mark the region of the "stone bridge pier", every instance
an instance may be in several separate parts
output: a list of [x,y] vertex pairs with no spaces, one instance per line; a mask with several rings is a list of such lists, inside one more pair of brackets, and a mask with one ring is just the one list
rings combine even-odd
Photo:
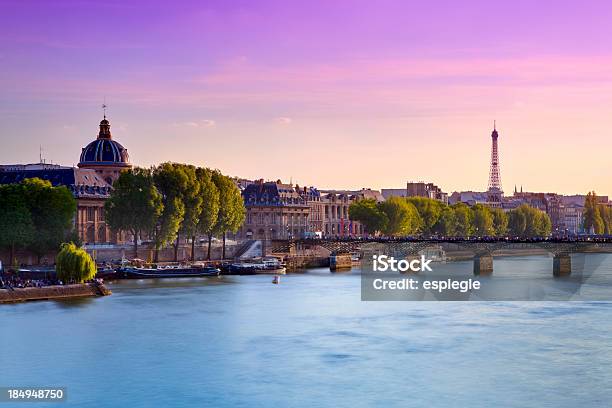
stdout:
[[571,255],[568,253],[562,253],[558,254],[554,254],[553,259],[553,274],[555,277],[566,276],[570,275],[572,270]]
[[473,264],[473,274],[478,276],[483,275],[491,275],[494,269],[493,254],[494,251],[502,248],[505,243],[493,242],[465,242],[463,243],[458,243],[457,246],[466,250],[468,250],[474,253]]
[[481,254],[479,253],[474,256],[473,263],[473,271],[474,275],[489,275],[493,273],[493,258],[492,254],[488,253],[483,253]]
[[584,244],[570,243],[552,243],[547,242],[535,244],[536,246],[544,249],[553,255],[553,263],[552,267],[553,271],[553,276],[558,277],[569,276],[572,271],[572,261],[571,254],[579,251],[584,248]]

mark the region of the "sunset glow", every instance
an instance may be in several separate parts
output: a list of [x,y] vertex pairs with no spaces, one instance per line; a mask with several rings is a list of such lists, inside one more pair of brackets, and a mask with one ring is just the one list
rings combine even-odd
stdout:
[[142,167],[170,160],[209,166],[240,177],[278,179],[329,188],[402,187],[409,180],[432,180],[446,191],[486,189],[492,122],[498,120],[502,186],[509,193],[516,183],[527,191],[612,194],[611,169],[612,52],[610,47],[612,6],[609,2],[466,2],[458,9],[455,2],[249,2],[233,1],[183,2],[180,8],[165,2],[67,1],[43,2],[0,1],[0,87],[1,142],[0,163],[37,162],[41,145],[46,160],[71,166],[78,161],[81,147],[95,136],[105,97],[114,137],[128,148],[132,162]]

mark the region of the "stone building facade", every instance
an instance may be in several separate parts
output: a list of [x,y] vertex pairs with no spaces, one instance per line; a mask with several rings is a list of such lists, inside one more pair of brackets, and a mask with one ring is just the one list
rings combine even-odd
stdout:
[[448,204],[448,194],[442,191],[440,187],[432,183],[418,182],[408,182],[406,189],[406,197],[424,197],[437,200],[445,204]]
[[321,192],[321,200],[323,207],[323,226],[322,235],[325,237],[352,237],[363,236],[367,234],[361,223],[350,220],[349,213],[349,207],[354,202],[363,199],[374,199],[378,201],[384,201],[384,198],[379,191],[368,189],[355,190],[357,191],[343,190],[330,190]]
[[245,222],[238,234],[238,238],[267,240],[274,239],[295,239],[303,237],[308,230],[308,221],[310,209],[306,199],[300,195],[292,185],[284,184],[279,181],[273,182],[266,182],[258,180],[244,189],[242,193],[246,211],[246,217]]
[[314,187],[302,187],[296,186],[296,189],[304,199],[309,207],[308,226],[307,232],[310,237],[321,237],[324,230],[324,213],[325,205],[320,192]]

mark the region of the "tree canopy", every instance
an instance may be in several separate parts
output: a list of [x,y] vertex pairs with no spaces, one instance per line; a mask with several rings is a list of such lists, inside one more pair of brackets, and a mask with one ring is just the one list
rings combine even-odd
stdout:
[[443,204],[436,200],[424,197],[411,197],[406,200],[413,204],[417,211],[422,221],[421,230],[423,234],[429,235],[433,234],[436,225],[441,215]]
[[382,210],[375,199],[371,198],[372,199],[363,199],[352,203],[349,207],[349,219],[360,222],[368,233],[374,234],[385,229],[388,222],[388,217]]
[[592,191],[587,194],[585,199],[583,217],[583,228],[588,233],[600,234],[609,233],[610,229],[610,209],[603,206],[602,204],[598,203],[596,192]]
[[71,282],[81,283],[94,278],[97,271],[95,263],[91,257],[83,248],[79,248],[73,243],[63,243],[56,259],[56,272],[58,278],[66,283]]
[[9,264],[13,265],[15,261],[15,248],[24,247],[29,244],[34,240],[35,230],[24,192],[24,187],[22,184],[0,185],[0,246],[10,249],[10,255]]
[[[230,231],[235,233],[244,222],[246,215],[246,209],[240,191],[232,179],[224,175],[217,171],[212,173],[212,180],[217,188],[219,195],[220,205],[216,222],[213,228],[214,235],[223,236],[223,255],[225,255],[225,234]],[[209,252],[208,257],[210,258],[210,234],[209,237]]]
[[552,227],[551,221],[548,215],[544,212],[536,208],[531,207],[526,204],[523,204],[517,208],[509,211],[509,218],[508,227],[510,235],[523,238],[534,237],[541,237],[550,235]]
[[107,224],[115,231],[129,231],[134,238],[134,257],[138,257],[138,241],[143,233],[148,233],[152,231],[163,210],[162,197],[154,185],[151,170],[147,169],[138,168],[121,173],[114,183],[111,197],[105,202],[105,214]]
[[51,250],[57,249],[74,231],[74,225],[73,221],[76,208],[76,201],[68,188],[61,186],[53,187],[50,182],[36,178],[24,179],[21,183],[0,186],[0,246],[10,248],[11,257],[10,263],[14,263],[14,253],[16,248],[27,248],[39,257]]
[[391,197],[378,205],[379,206],[387,221],[381,230],[385,235],[392,236],[403,236],[413,234],[417,232],[422,222],[416,207],[411,202],[399,197]]
[[106,206],[106,218],[109,225],[115,230],[130,231],[135,238],[135,257],[137,253],[137,239],[144,234],[148,234],[153,240],[155,247],[155,258],[157,262],[160,249],[174,242],[175,248],[175,260],[178,256],[178,247],[182,239],[190,238],[192,242],[192,259],[195,259],[195,240],[198,235],[205,235],[209,237],[209,243],[212,236],[224,236],[227,231],[236,232],[244,221],[246,213],[240,192],[233,180],[217,171],[178,163],[163,163],[150,169],[136,169],[121,174],[114,187]]
[[379,203],[372,199],[365,199],[354,202],[349,208],[349,217],[353,220],[361,222],[369,233],[375,234],[380,233],[390,236],[403,236],[419,234],[426,236],[469,237],[474,235],[486,237],[497,236],[506,236],[509,232],[517,236],[525,237],[546,236],[550,234],[551,226],[550,219],[547,214],[537,209],[525,205],[507,213],[502,208],[493,208],[479,203],[471,207],[461,202],[450,206],[433,199],[422,197],[401,198],[397,197],[391,197],[384,202]]
[[493,220],[493,216],[492,212],[490,208],[482,204],[477,204],[471,207],[471,211],[473,215],[472,220],[474,234],[477,236],[494,236]]

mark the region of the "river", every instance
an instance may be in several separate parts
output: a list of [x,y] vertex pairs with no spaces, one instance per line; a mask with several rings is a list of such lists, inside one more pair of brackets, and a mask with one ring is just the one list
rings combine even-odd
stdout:
[[[282,277],[281,285],[272,285],[270,276],[229,276],[217,278],[110,282],[113,296],[65,301],[33,302],[0,306],[0,360],[2,367],[0,386],[66,386],[68,401],[54,405],[62,407],[235,407],[364,407],[368,406],[437,407],[608,407],[612,398],[612,302],[362,302],[359,273],[331,273],[326,269],[314,269]],[[550,274],[550,261],[542,257],[529,257],[517,273]],[[496,260],[496,269],[508,271],[507,260]],[[458,262],[455,267],[464,271],[471,267],[470,262]],[[55,406],[38,402],[37,407]]]

